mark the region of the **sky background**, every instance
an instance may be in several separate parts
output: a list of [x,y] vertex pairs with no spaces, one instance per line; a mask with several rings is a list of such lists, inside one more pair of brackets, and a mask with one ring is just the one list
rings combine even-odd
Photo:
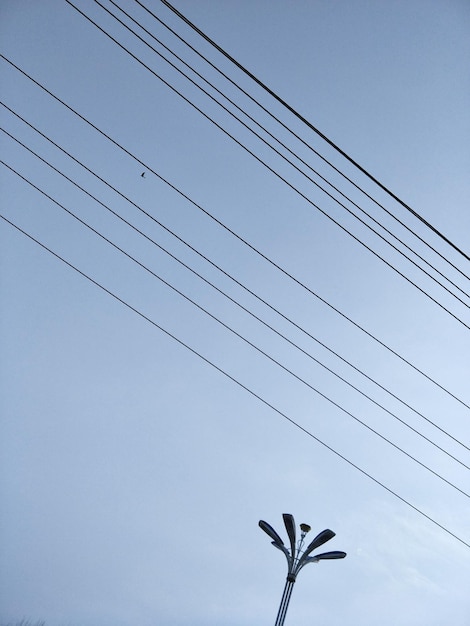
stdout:
[[[125,153],[1,58],[2,102],[124,195],[120,196],[1,106],[1,127],[145,234],[146,239],[3,132],[1,160],[196,303],[200,309],[102,239],[6,167],[0,167],[1,214],[151,320],[153,325],[1,219],[1,419],[0,624],[26,618],[57,626],[232,626],[273,625],[285,580],[285,560],[257,525],[264,518],[287,540],[281,513],[312,525],[312,535],[328,527],[338,533],[323,549],[347,551],[347,559],[308,565],[295,586],[285,625],[466,626],[470,620],[470,521],[468,495],[470,488],[468,470],[319,365],[318,360],[466,465],[469,461],[469,409],[359,329],[358,325],[469,405],[468,262],[233,66],[157,0],[142,2],[302,138],[440,253],[431,251],[190,51],[135,1],[115,2],[322,175],[442,273],[430,270],[461,302],[391,248],[213,102],[91,0],[74,0],[75,5],[242,144],[234,141],[64,1],[1,0],[0,9],[1,53],[145,164]],[[465,1],[173,1],[180,11],[467,254],[470,247],[470,72],[470,5]],[[444,482],[345,413],[349,412],[453,484]],[[462,540],[455,538],[340,457],[338,453]],[[228,299],[152,243],[157,243],[228,295]],[[386,264],[319,211],[313,203],[386,260]],[[402,403],[334,355],[332,350],[396,396]],[[229,231],[233,231],[284,270],[284,274]],[[287,338],[289,343],[234,303],[233,299]],[[241,147],[246,146],[292,186],[288,185]],[[149,170],[160,175],[194,202],[188,201]],[[131,24],[110,1],[102,5]]]

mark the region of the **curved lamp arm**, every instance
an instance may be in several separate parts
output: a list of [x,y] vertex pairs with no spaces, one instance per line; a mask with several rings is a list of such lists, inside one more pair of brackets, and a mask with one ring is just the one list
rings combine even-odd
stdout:
[[259,520],[259,527],[273,539],[273,542],[280,545],[284,545],[284,543],[280,536],[278,534],[271,525],[263,520]]
[[299,561],[297,571],[299,571],[307,559],[309,554],[314,550],[322,545],[334,537],[335,533],[330,529],[326,529],[317,535],[307,547]]
[[296,535],[295,522],[294,518],[292,514],[283,514],[283,518],[284,522],[290,542],[291,550],[292,557],[295,558],[296,550]]
[[300,564],[299,562],[300,567],[297,568],[297,573],[307,564],[311,562],[317,563],[321,560],[326,560],[341,559],[346,557],[347,553],[340,551],[333,551],[329,552],[323,553],[307,558]]

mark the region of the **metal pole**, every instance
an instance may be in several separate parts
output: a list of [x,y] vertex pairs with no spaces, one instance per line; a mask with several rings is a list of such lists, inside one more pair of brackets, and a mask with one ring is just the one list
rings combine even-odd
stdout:
[[287,610],[292,593],[293,587],[295,580],[292,580],[288,575],[286,582],[278,613],[276,619],[275,626],[283,626],[287,612]]
[[286,581],[281,599],[280,605],[278,611],[275,623],[275,626],[279,626],[280,622],[281,619],[284,612],[284,606],[286,598],[288,591],[289,582],[287,579]]
[[283,626],[287,612],[287,611],[292,593],[294,584],[295,581],[289,581],[289,587],[284,605],[284,609],[283,613],[279,622],[279,626]]

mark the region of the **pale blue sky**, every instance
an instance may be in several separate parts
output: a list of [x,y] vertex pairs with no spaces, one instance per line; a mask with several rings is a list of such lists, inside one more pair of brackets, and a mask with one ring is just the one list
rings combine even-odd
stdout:
[[[347,551],[346,560],[311,565],[301,572],[285,625],[421,626],[468,625],[470,549],[367,478],[205,362],[82,277],[1,220],[1,497],[0,624],[23,618],[46,621],[49,626],[245,626],[273,624],[285,579],[285,562],[256,524],[264,518],[284,536],[282,513],[289,512],[317,532],[329,527],[338,534],[324,549]],[[280,266],[469,405],[469,330],[338,228],[61,0],[3,1],[0,5],[1,53]],[[174,1],[174,6],[468,254],[470,226],[470,72],[470,5],[463,1]],[[449,530],[470,544],[468,498],[397,451],[123,256],[2,165],[2,214]],[[400,361],[254,253],[183,198],[126,155],[8,64],[0,59],[1,101],[252,291],[468,447],[470,411]],[[470,492],[469,471],[413,433],[223,297],[2,133],[2,160],[284,366],[461,489]],[[202,259],[1,107],[2,127],[292,341],[469,466],[470,452],[372,384]],[[468,308],[412,267],[192,87],[114,21],[92,0],[73,2],[306,195],[468,325]],[[144,3],[322,153],[469,276],[469,263],[374,186],[180,22],[161,2]],[[217,77],[131,0],[115,1],[209,78],[299,154],[468,293],[470,281],[415,241],[372,203],[331,174],[322,162]]]

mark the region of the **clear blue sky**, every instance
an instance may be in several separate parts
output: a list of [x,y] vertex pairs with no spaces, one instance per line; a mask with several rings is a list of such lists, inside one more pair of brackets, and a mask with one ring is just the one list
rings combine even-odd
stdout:
[[[462,303],[350,216],[342,208],[224,112],[90,0],[73,3],[296,188],[440,304],[434,302],[321,213],[62,0],[3,0],[0,6],[1,53],[147,165],[139,164],[0,58],[1,101],[220,268],[221,272],[1,106],[1,127],[304,351],[285,341],[113,215],[2,132],[1,160],[265,353],[269,359],[89,230],[6,167],[1,165],[1,214],[188,346],[192,352],[1,220],[1,497],[0,624],[24,618],[46,621],[48,626],[261,626],[273,624],[285,579],[285,560],[256,525],[264,518],[285,537],[281,513],[288,512],[317,532],[329,527],[338,534],[324,549],[347,551],[347,559],[308,566],[296,583],[286,625],[468,626],[470,618],[470,548],[282,417],[279,411],[469,545],[469,498],[453,487],[470,493],[469,471],[319,365],[319,360],[467,466],[470,410],[301,287],[300,282],[469,405],[469,262],[355,169],[187,27],[160,2],[143,2],[157,15],[434,248],[430,250],[220,77],[132,0],[116,2],[395,235],[435,267],[428,271],[460,298]],[[385,1],[173,0],[179,10],[467,254],[470,248],[470,37],[470,5],[465,0]],[[299,281],[295,283],[154,175],[152,169]],[[349,412],[453,484],[444,482],[345,413]],[[321,346],[320,341],[403,401],[397,400]],[[228,277],[227,273],[283,314],[283,318]],[[120,13],[108,0],[101,1],[111,12]],[[256,398],[220,370],[263,399]]]

